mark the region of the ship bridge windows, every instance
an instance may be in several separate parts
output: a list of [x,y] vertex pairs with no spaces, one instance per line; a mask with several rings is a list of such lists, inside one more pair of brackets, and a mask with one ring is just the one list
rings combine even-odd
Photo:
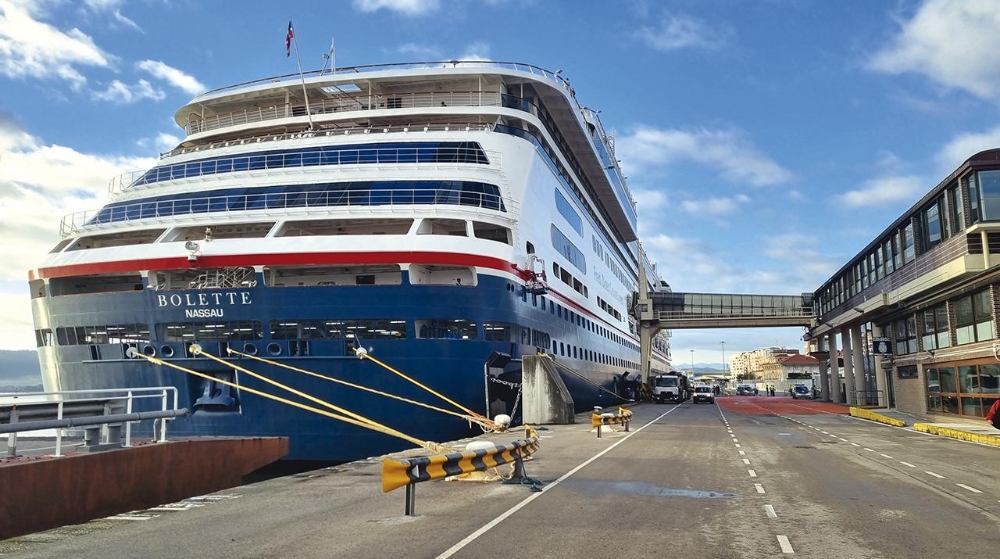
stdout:
[[221,341],[254,341],[263,339],[261,321],[218,321],[203,323],[165,323],[158,325],[158,337],[164,342]]
[[215,223],[186,227],[178,227],[174,229],[164,238],[164,242],[172,242],[194,240],[211,240],[257,238],[265,238],[274,225],[274,221],[266,222],[236,223]]
[[319,236],[364,235],[404,235],[408,233],[413,223],[414,219],[328,219],[324,220],[313,220],[291,221],[285,222],[274,236],[276,237]]
[[101,248],[149,244],[155,242],[163,233],[165,229],[160,228],[156,229],[142,230],[137,231],[133,230],[106,234],[85,236],[78,238],[66,251],[72,251]]
[[51,254],[59,253],[70,244],[75,241],[73,238],[70,238],[62,240],[53,247],[49,252]]
[[270,322],[270,337],[274,340],[381,340],[402,339],[407,337],[406,326],[406,321],[401,319],[324,319],[322,320],[279,320]]
[[270,287],[348,286],[359,285],[400,285],[402,282],[400,265],[394,264],[366,265],[359,264],[346,264],[338,266],[281,266],[265,267],[263,275],[265,284]]
[[477,339],[477,322],[464,319],[418,319],[415,323],[415,330],[418,338],[429,339],[472,340]]
[[144,282],[139,274],[128,274],[126,275],[91,276],[80,276],[51,279],[49,283],[49,292],[51,296],[57,296],[104,293],[114,293],[132,291],[142,291]]
[[410,285],[440,285],[463,286],[471,287],[477,285],[478,276],[475,268],[471,267],[425,264],[421,265],[411,264],[408,269]]

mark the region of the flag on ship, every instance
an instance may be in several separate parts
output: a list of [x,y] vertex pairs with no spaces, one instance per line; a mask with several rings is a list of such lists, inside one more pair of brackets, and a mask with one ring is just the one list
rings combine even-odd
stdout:
[[288,28],[285,41],[286,45],[286,57],[290,57],[290,52],[291,42],[294,37],[294,32],[292,22],[290,19],[288,26]]

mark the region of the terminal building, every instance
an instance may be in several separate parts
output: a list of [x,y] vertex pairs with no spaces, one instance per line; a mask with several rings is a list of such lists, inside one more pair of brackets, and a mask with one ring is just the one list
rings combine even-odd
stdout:
[[854,405],[877,404],[894,406],[902,412],[981,418],[1000,395],[1000,341],[997,337],[997,319],[1000,308],[1000,148],[974,154],[929,191],[813,293],[817,321],[804,335],[811,354],[819,359],[819,374],[823,398]]

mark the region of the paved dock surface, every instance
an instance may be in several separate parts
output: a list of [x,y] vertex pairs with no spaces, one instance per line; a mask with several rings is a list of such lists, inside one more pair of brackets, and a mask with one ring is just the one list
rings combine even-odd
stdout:
[[[528,476],[544,481],[543,492],[532,492],[525,486],[482,482],[438,481],[416,484],[416,516],[404,516],[404,490],[382,494],[379,461],[366,461],[264,481],[172,505],[0,542],[0,557],[266,558],[495,557],[567,558],[670,557],[750,558],[794,555],[827,559],[993,556],[1000,537],[1000,449],[926,434],[848,417],[845,407],[806,401],[787,402],[759,397],[722,397],[714,404],[636,405],[630,432],[605,430],[600,440],[587,422],[540,429],[541,447],[525,465]],[[521,430],[488,437],[502,443],[523,437]]]

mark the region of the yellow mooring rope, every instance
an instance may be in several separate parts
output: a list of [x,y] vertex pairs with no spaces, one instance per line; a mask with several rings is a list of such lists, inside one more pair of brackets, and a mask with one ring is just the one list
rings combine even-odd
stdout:
[[386,397],[457,417],[480,425],[485,428],[493,430],[497,428],[496,424],[485,417],[463,414],[421,402],[346,381],[319,374],[314,372],[289,365],[238,351],[231,348],[226,348],[229,354],[247,358],[325,380],[346,386]]
[[362,359],[368,359],[406,380],[420,387],[463,411],[470,416],[483,418],[489,421],[488,418],[468,409],[454,401],[415,380],[386,364],[373,357],[363,348],[358,347],[354,349],[356,355]]
[[250,393],[351,424],[405,440],[433,452],[446,453],[451,450],[435,443],[418,439],[323,401],[290,388],[245,369],[235,366],[205,352],[196,345],[191,345],[191,352],[196,355],[200,354],[258,378],[330,408],[348,414],[349,416],[340,415],[316,408],[234,383],[203,373],[185,368],[175,364],[135,351],[131,353],[136,357],[140,357],[155,364],[168,367]]

